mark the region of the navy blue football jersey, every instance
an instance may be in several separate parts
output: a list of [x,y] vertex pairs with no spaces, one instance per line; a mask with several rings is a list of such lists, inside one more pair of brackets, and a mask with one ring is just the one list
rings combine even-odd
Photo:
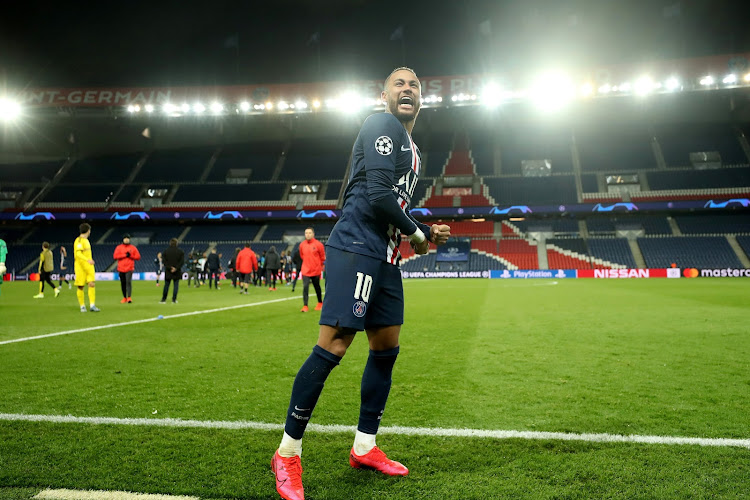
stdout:
[[[368,194],[367,172],[381,170],[393,179],[392,193],[402,211],[407,215],[421,170],[421,153],[400,121],[390,113],[379,113],[370,116],[366,119],[353,146],[352,165],[345,194],[341,217],[335,226],[326,245],[342,250],[370,256],[398,265],[400,261],[399,245],[402,233],[393,221],[385,220],[382,215],[376,214]],[[409,222],[417,230],[412,217]]]

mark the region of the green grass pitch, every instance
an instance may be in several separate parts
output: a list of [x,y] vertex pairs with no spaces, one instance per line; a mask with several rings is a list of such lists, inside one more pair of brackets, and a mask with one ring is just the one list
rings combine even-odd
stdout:
[[[406,318],[393,387],[382,425],[430,428],[503,430],[739,439],[750,439],[750,281],[739,279],[631,280],[405,280]],[[151,283],[134,282],[133,305],[120,304],[119,283],[98,283],[96,301],[102,313],[79,313],[74,290],[64,289],[59,298],[33,299],[38,283],[4,283],[0,289],[0,342],[63,331],[167,316],[161,320],[0,345],[0,413],[73,416],[283,423],[293,377],[316,341],[318,313],[301,314],[301,282],[293,295],[287,286],[271,293],[256,287],[245,297],[226,284],[220,291],[182,287],[177,305],[158,303],[162,291]],[[406,478],[390,478],[350,468],[347,458],[354,434],[307,432],[302,463],[308,499],[678,498],[750,498],[750,448],[737,447],[381,434],[377,444],[412,470]],[[183,428],[0,420],[0,499],[30,498],[43,488],[96,489],[197,496],[204,499],[277,499],[269,463],[282,433],[278,430]],[[331,375],[312,419],[315,424],[357,425],[360,376],[368,353],[363,334]],[[297,296],[293,299],[199,315],[171,315]]]

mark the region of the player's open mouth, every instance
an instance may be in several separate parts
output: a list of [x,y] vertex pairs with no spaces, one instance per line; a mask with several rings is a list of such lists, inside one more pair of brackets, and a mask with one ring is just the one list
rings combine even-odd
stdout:
[[403,96],[405,97],[400,98],[398,102],[399,107],[411,110],[412,109],[414,108],[414,100],[412,97],[408,96]]

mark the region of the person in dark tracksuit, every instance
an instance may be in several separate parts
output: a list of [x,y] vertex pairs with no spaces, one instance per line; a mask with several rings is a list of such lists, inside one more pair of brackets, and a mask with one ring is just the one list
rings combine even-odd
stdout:
[[295,274],[292,284],[292,292],[296,291],[295,290],[296,284],[301,275],[302,263],[302,259],[300,255],[299,246],[293,251],[292,257],[292,261],[293,267]]
[[271,246],[266,253],[265,259],[266,279],[266,283],[269,287],[269,291],[276,291],[276,282],[277,276],[281,267],[281,259],[276,250],[275,246]]
[[172,297],[172,302],[176,304],[179,286],[179,282],[182,276],[182,270],[185,260],[184,251],[178,247],[178,240],[175,238],[171,238],[169,247],[163,253],[163,261],[165,269],[165,285],[163,291],[161,303],[166,303],[167,297],[171,282],[174,281],[174,287]]
[[217,253],[216,248],[213,248],[208,256],[206,260],[205,267],[209,282],[209,288],[211,288],[213,282],[217,290],[220,290],[219,285],[221,265],[220,259]]

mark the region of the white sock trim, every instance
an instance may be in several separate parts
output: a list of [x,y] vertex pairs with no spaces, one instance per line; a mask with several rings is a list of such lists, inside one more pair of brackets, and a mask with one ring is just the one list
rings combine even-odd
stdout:
[[376,435],[364,433],[358,430],[356,430],[355,438],[353,448],[355,453],[359,456],[365,455],[373,449],[376,445]]
[[296,455],[301,456],[302,452],[302,439],[295,439],[290,436],[285,432],[284,432],[281,443],[279,446],[278,451],[279,455],[286,458],[290,458]]

